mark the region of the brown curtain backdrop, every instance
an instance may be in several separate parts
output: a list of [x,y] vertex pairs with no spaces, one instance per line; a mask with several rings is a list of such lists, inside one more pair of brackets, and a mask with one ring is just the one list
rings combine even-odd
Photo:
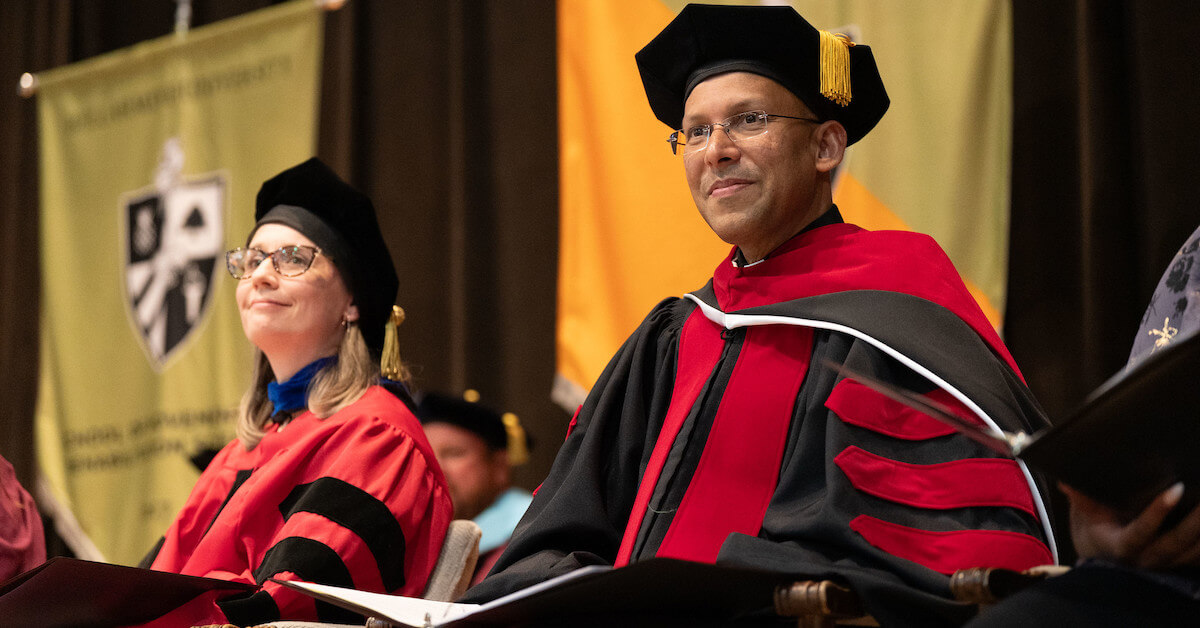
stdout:
[[[553,371],[557,214],[555,28],[553,0],[354,0],[328,16],[319,154],[374,199],[402,280],[399,301],[410,314],[400,341],[420,387],[452,391],[476,387],[486,402],[521,415],[538,441],[533,461],[518,474],[518,483],[533,488],[545,474],[570,418],[548,400]],[[1192,3],[1014,0],[1015,68],[1011,262],[1006,337],[1032,388],[1053,417],[1064,416],[1125,360],[1146,301],[1173,252],[1200,222],[1200,211],[1190,198],[1200,142],[1200,60],[1193,52],[1200,16]],[[20,72],[45,70],[171,32],[175,4],[166,0],[19,0],[0,3],[0,82],[0,154],[0,453],[15,463],[24,482],[33,477],[32,418],[36,395],[38,272],[36,103],[13,95]],[[194,0],[194,27],[271,4],[252,0]],[[621,132],[620,121],[598,132]]]
[[[458,393],[467,388],[479,390],[483,402],[519,415],[536,439],[532,462],[516,471],[516,482],[533,489],[548,470],[570,416],[548,399],[554,372],[554,329],[557,244],[557,156],[555,8],[554,0],[425,0],[417,2],[351,0],[342,9],[328,14],[318,154],[373,199],[401,280],[398,302],[408,313],[400,335],[402,352],[420,388]],[[16,97],[15,90],[20,72],[45,70],[164,35],[173,31],[174,3],[167,0],[22,0],[0,3],[0,81],[8,81],[0,96],[0,221],[4,254],[0,256],[0,400],[0,454],[12,461],[27,486],[33,477],[32,423],[37,387],[38,211],[35,100]],[[262,0],[193,0],[193,28],[275,3]]]
[[1195,52],[1195,34],[1200,26],[1200,8],[1189,2],[1114,2],[1014,0],[1014,128],[1010,270],[1006,339],[1033,389],[1053,418],[1065,417],[1094,388],[1124,365],[1147,302],[1171,257],[1200,223],[1200,206],[1193,200],[1200,142],[1200,57]]
[[[1200,27],[1200,10],[1192,3],[1125,1],[1119,2],[1014,0],[1014,124],[1010,269],[1005,337],[1031,388],[1054,420],[1068,417],[1090,391],[1124,366],[1148,300],[1173,255],[1200,223],[1200,208],[1193,200],[1200,143],[1200,60],[1194,52],[1194,35]],[[1066,524],[1065,499],[1054,504],[1060,524]],[[1074,560],[1073,548],[1065,542],[1061,548],[1065,561]]]

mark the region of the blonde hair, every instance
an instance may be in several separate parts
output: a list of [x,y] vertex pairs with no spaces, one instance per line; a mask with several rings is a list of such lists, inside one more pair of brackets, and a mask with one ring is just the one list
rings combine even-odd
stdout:
[[[369,388],[380,381],[379,364],[373,360],[358,325],[351,323],[344,334],[337,353],[337,360],[321,369],[310,382],[307,401],[308,409],[319,418],[326,418],[358,400]],[[239,405],[236,433],[238,439],[247,450],[253,449],[265,435],[266,426],[273,412],[273,406],[267,396],[267,385],[275,379],[266,356],[257,349],[251,383]],[[400,381],[406,382],[410,376],[402,365]]]

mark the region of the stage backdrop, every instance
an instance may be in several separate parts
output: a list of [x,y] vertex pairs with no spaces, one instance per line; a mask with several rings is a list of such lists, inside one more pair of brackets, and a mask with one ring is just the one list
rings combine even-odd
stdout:
[[233,297],[235,282],[225,271],[223,251],[241,244],[253,223],[254,197],[262,180],[314,154],[323,27],[321,12],[311,0],[298,0],[176,36],[169,36],[39,75],[38,111],[40,150],[42,304],[41,365],[35,432],[42,478],[41,506],[53,511],[61,532],[82,557],[135,564],[167,528],[199,474],[189,457],[208,448],[220,447],[232,438],[233,413],[248,382],[252,349],[243,336]]
[[[687,4],[680,0],[558,0],[558,27],[560,150],[560,258],[555,399],[572,410],[627,335],[658,300],[700,288],[729,249],[708,228],[693,205],[684,178],[682,161],[671,154],[665,139],[670,131],[654,118],[643,93],[633,56]],[[849,150],[835,185],[834,200],[847,220],[870,229],[909,229],[931,234],[949,254],[994,325],[1000,328],[1006,287],[1011,115],[1011,8],[1008,0],[947,3],[940,0],[916,0],[892,4],[860,0],[794,0],[791,4],[816,27],[849,34],[856,41],[871,46],[893,104],[877,128]]]

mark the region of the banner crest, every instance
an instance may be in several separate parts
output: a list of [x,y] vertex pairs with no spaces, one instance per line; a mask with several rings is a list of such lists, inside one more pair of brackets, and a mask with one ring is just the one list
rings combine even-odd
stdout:
[[176,352],[202,323],[210,309],[223,247],[226,205],[227,175],[221,171],[186,178],[181,173],[185,155],[178,139],[172,137],[164,144],[153,185],[122,194],[119,202],[124,238],[124,291],[130,323],[150,363],[156,371],[161,371]]

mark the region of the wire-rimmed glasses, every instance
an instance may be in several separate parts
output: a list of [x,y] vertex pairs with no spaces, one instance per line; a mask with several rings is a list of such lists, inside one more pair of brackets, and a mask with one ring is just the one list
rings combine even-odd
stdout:
[[821,121],[814,118],[800,117],[769,113],[759,110],[738,113],[717,123],[693,126],[687,129],[680,129],[671,133],[667,140],[671,147],[673,155],[685,156],[702,151],[707,147],[714,128],[719,127],[723,128],[731,140],[735,142],[765,134],[767,132],[768,120],[772,118],[784,118],[817,123]]

